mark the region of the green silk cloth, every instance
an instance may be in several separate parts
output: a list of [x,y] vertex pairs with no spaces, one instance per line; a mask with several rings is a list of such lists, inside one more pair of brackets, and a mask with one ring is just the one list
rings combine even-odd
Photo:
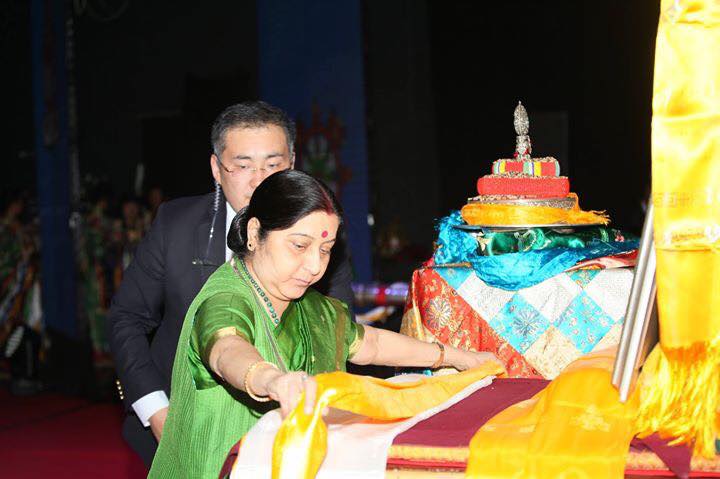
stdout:
[[189,307],[180,336],[173,368],[170,405],[160,444],[149,474],[149,478],[216,478],[230,449],[257,421],[262,414],[278,406],[276,402],[259,403],[223,381],[212,373],[204,360],[217,337],[216,332],[231,327],[235,328],[235,333],[252,343],[265,360],[278,364],[273,349],[275,343],[287,370],[302,370],[312,374],[344,370],[346,361],[362,338],[362,327],[351,321],[346,306],[341,302],[310,289],[299,299],[291,302],[277,326],[273,325],[266,312],[259,303],[245,273],[235,271],[230,263],[226,263],[213,274]]
[[486,231],[475,235],[479,245],[478,253],[485,256],[491,256],[508,253],[525,252],[533,250],[540,250],[559,247],[572,248],[585,248],[589,242],[596,240],[604,242],[615,241],[620,232],[611,228],[601,227],[578,228],[570,232],[565,232],[547,228],[536,227],[515,231]]

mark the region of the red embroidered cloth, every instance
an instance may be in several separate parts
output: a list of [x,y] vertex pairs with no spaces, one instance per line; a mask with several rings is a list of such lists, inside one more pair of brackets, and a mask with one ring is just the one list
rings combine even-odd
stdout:
[[488,323],[489,318],[483,318],[432,268],[422,268],[414,271],[400,333],[423,340],[427,340],[426,335],[430,331],[439,342],[467,350],[492,352],[502,361],[511,377],[534,378],[543,378],[541,374],[511,345],[497,334]]

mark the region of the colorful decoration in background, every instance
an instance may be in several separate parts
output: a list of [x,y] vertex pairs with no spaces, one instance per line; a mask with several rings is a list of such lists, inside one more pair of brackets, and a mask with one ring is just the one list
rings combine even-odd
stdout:
[[585,354],[615,345],[618,341],[633,277],[632,269],[624,268],[601,270],[581,270],[559,274],[532,287],[512,292],[490,286],[481,279],[469,267],[429,267],[414,271],[401,329],[401,333],[426,341],[438,340],[443,343],[466,349],[491,352],[497,355],[506,367],[510,377],[538,377],[553,379],[570,363]]
[[258,87],[261,98],[284,109],[294,118],[301,120],[299,152],[302,165],[298,166],[334,185],[345,214],[345,229],[352,260],[355,280],[364,283],[372,280],[372,264],[371,234],[368,222],[369,207],[366,115],[362,7],[360,0],[346,0],[342,2],[319,1],[301,2],[257,2],[258,49]]
[[660,348],[656,349],[657,361],[645,366],[643,374],[649,385],[643,396],[639,421],[640,430],[647,434],[656,432],[693,445],[695,454],[711,457],[715,454],[715,442],[718,431],[718,410],[720,399],[720,2],[713,0],[674,1],[662,0],[656,47],[653,104],[652,147],[652,180],[659,316]]
[[333,190],[338,197],[342,197],[343,186],[352,178],[352,172],[350,168],[343,164],[341,152],[345,137],[345,130],[342,123],[333,110],[327,115],[327,120],[323,122],[323,114],[318,104],[314,103],[312,107],[311,124],[307,127],[301,119],[297,119],[297,136],[296,167],[322,180]]
[[407,283],[401,282],[397,282],[389,285],[374,283],[367,284],[353,283],[352,286],[355,302],[357,306],[376,305],[382,306],[389,305],[404,305],[406,301],[409,287]]

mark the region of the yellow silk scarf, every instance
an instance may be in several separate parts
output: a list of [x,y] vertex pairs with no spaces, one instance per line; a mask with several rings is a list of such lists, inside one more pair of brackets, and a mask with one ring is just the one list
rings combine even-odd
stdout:
[[576,193],[570,193],[568,196],[576,201],[572,208],[567,209],[544,206],[526,206],[497,204],[469,203],[462,207],[461,214],[464,221],[470,225],[535,225],[558,224],[600,224],[605,225],[609,223],[609,218],[603,212],[595,211],[584,211],[580,209]]
[[638,426],[645,435],[657,431],[663,436],[694,445],[694,451],[705,456],[713,456],[716,432],[715,419],[720,397],[720,147],[720,0],[662,0],[656,50],[653,107],[652,143],[652,177],[660,334],[661,349],[657,366],[652,373],[652,383],[643,394]]
[[275,438],[272,457],[272,479],[307,479],[314,478],[325,456],[327,449],[327,427],[322,418],[322,412],[327,406],[340,409],[381,421],[392,421],[406,419],[441,404],[473,383],[489,376],[504,374],[503,366],[493,361],[489,361],[476,368],[454,375],[431,377],[417,382],[398,384],[366,376],[358,376],[340,372],[322,374],[315,377],[318,384],[318,394],[313,413],[309,415],[304,413],[304,398],[283,422]]
[[634,422],[638,401],[636,394],[625,404],[619,402],[618,391],[611,385],[611,376],[614,359],[614,349],[591,354],[577,360],[569,366],[547,387],[532,398],[509,407],[488,421],[476,434],[471,441],[466,477],[475,479],[486,478],[507,478],[538,479],[572,477],[576,479],[622,477],[630,442],[635,433]]

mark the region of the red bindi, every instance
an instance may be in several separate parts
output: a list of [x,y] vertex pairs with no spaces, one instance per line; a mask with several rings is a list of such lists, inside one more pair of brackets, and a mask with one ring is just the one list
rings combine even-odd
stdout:
[[327,231],[323,231],[321,235],[322,237],[323,238],[324,238],[328,236],[328,232]]

